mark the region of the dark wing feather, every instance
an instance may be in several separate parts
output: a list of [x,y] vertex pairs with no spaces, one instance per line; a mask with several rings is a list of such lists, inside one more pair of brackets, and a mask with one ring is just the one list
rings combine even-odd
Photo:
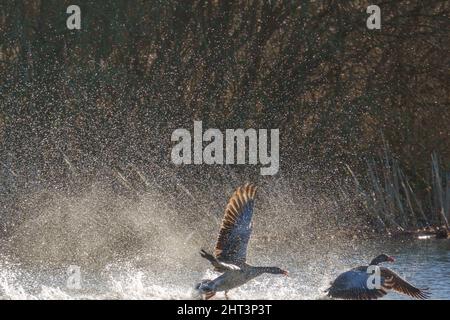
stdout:
[[246,260],[246,256],[247,248],[252,228],[251,223],[254,205],[254,199],[257,187],[251,184],[246,184],[246,185],[237,189],[230,198],[227,205],[215,249],[215,255],[217,259],[223,262],[239,265],[244,264]]
[[359,267],[350,270],[339,275],[328,290],[328,296],[335,298],[361,300],[371,300],[380,298],[387,294],[390,284],[382,279],[381,284],[381,288],[377,289],[369,289],[367,284],[370,274],[367,273],[367,267]]
[[218,261],[216,257],[202,249],[200,252],[201,256],[209,261],[213,266],[215,271],[223,273],[227,271],[234,270],[239,270],[241,269],[237,266],[232,264],[225,263]]
[[398,292],[409,296],[418,299],[425,299],[429,298],[430,294],[428,291],[428,288],[420,289],[415,287],[402,278],[391,270],[384,267],[380,267],[381,276],[383,277],[388,281],[392,282],[392,289]]

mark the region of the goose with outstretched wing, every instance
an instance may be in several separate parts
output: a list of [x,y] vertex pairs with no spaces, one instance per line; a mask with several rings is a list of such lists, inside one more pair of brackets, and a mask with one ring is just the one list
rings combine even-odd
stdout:
[[232,289],[242,285],[264,273],[278,274],[287,275],[287,272],[277,267],[260,267],[252,266],[246,263],[247,248],[252,229],[252,220],[256,190],[256,186],[252,184],[248,184],[238,188],[229,199],[222,222],[214,253],[214,255],[202,250],[200,253],[202,257],[210,261],[215,270],[223,274],[212,280],[203,280],[195,286],[196,290],[207,299],[211,298],[217,292],[224,291],[228,300],[227,292]]
[[[366,300],[371,300],[381,298],[391,291],[395,291],[399,293],[404,294],[417,299],[427,299],[429,295],[428,289],[421,289],[417,288],[403,279],[393,271],[387,268],[377,266],[383,262],[394,262],[394,258],[390,257],[385,254],[381,254],[371,261],[370,266],[360,266],[352,269],[341,274],[331,283],[331,287],[326,290],[329,297],[343,299]],[[376,276],[380,277],[378,283],[374,282]]]

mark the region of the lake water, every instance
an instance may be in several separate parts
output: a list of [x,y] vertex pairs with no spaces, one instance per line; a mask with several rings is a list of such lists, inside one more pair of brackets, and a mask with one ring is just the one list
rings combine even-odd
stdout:
[[[194,248],[188,248],[194,252],[183,255],[183,250],[177,251],[182,258],[178,257],[176,252],[154,253],[143,253],[131,259],[115,261],[91,268],[85,260],[80,268],[79,278],[73,268],[68,272],[67,260],[64,264],[50,264],[43,260],[28,259],[22,254],[22,260],[3,256],[0,260],[0,299],[193,299],[192,287],[198,279],[217,276],[209,268],[208,263],[200,258]],[[340,273],[352,267],[363,264],[380,253],[386,253],[395,257],[397,262],[386,265],[418,287],[429,287],[432,294],[431,299],[450,299],[450,240],[388,240],[382,241],[374,241],[330,242],[326,245],[291,246],[283,250],[278,247],[269,252],[254,245],[248,261],[256,264],[277,265],[290,271],[290,277],[264,275],[237,289],[230,291],[230,299],[322,299],[329,282]],[[410,299],[408,297],[390,292],[384,299]],[[223,299],[223,295],[219,293],[217,299]],[[80,279],[78,287],[75,279]],[[95,261],[90,262],[95,265]]]

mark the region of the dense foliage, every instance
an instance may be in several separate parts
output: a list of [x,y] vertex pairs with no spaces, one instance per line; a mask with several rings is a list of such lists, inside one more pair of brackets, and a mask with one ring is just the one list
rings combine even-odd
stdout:
[[66,9],[73,1],[45,0],[19,1],[5,0],[0,5],[0,138],[1,186],[3,194],[34,184],[65,187],[74,183],[72,175],[76,170],[78,179],[97,177],[109,169],[123,171],[132,165],[148,170],[149,163],[170,168],[171,131],[180,127],[192,128],[193,120],[202,120],[205,127],[226,128],[280,128],[281,173],[295,176],[313,170],[346,175],[345,163],[358,174],[366,171],[365,160],[383,153],[383,135],[408,176],[413,187],[426,194],[432,152],[439,154],[444,170],[450,166],[450,124],[449,88],[450,46],[449,19],[450,3],[446,1],[377,1],[382,11],[382,30],[368,30],[366,25],[368,1],[92,1],[76,1],[82,12],[82,30],[68,30]]

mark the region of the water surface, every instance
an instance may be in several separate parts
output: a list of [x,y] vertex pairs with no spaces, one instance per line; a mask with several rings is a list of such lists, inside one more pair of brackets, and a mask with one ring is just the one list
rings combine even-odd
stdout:
[[[365,263],[378,254],[383,252],[396,257],[396,262],[387,266],[418,287],[429,287],[432,294],[431,299],[450,299],[450,240],[387,240],[381,241],[370,240],[334,243],[330,241],[328,245],[315,245],[300,247],[290,246],[284,250],[278,248],[264,249],[254,244],[248,261],[260,265],[277,265],[290,271],[290,277],[264,275],[241,287],[230,292],[230,297],[236,299],[321,299],[325,297],[323,292],[334,277],[349,268]],[[196,280],[217,276],[210,269],[208,264],[193,252],[189,259],[178,258],[167,251],[164,256],[143,253],[126,261],[116,261],[100,267],[91,268],[87,266],[81,267],[81,288],[73,288],[73,282],[68,281],[67,267],[63,265],[54,266],[44,262],[25,263],[3,256],[0,261],[0,299],[189,299],[196,298],[191,289]],[[384,299],[410,299],[408,297],[390,292]],[[218,294],[217,299],[223,299],[223,295]]]

